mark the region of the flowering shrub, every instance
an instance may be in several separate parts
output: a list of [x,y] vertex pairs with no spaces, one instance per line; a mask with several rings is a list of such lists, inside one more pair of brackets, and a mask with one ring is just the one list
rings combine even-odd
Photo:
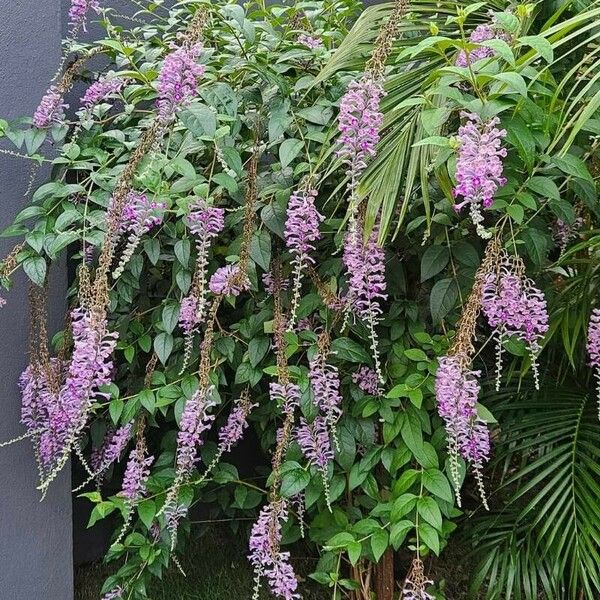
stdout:
[[[554,276],[564,278],[588,317],[598,274],[581,275],[581,239],[597,239],[596,181],[587,166],[598,158],[598,96],[593,84],[593,52],[570,31],[585,35],[596,13],[591,8],[545,22],[532,4],[489,14],[482,3],[463,9],[444,3],[444,20],[402,1],[361,12],[353,0],[324,0],[304,7],[243,8],[235,3],[185,2],[168,11],[157,4],[144,13],[149,23],[127,31],[113,25],[101,2],[74,2],[70,14],[75,27],[100,12],[107,37],[91,45],[71,41],[80,56],[51,87],[31,121],[0,122],[0,131],[22,157],[55,165],[52,180],[40,186],[6,233],[22,239],[1,266],[1,282],[9,289],[12,272],[21,267],[32,281],[33,352],[21,380],[24,423],[37,455],[43,493],[74,452],[92,479],[105,479],[110,466],[122,478],[121,492],[84,491],[94,506],[90,524],[119,511],[123,520],[106,558],[121,562],[104,587],[105,598],[147,598],[150,578],[161,575],[184,549],[189,515],[201,502],[212,518],[249,519],[249,558],[256,575],[255,599],[263,585],[277,598],[301,597],[290,544],[304,534],[321,555],[312,577],[341,597],[367,598],[386,575],[378,565],[401,546],[415,556],[401,574],[404,599],[441,597],[444,587],[430,577],[423,559],[444,549],[461,513],[490,503],[485,465],[493,453],[494,416],[479,402],[487,391],[485,373],[496,364],[497,384],[549,370],[541,352],[560,329],[571,363],[585,362],[571,303],[562,303]],[[77,270],[69,290],[70,316],[66,330],[54,338],[54,358],[43,319],[48,265],[66,251]],[[80,110],[70,113],[64,99],[89,57],[102,52],[108,59],[83,96]],[[228,455],[251,428],[261,444],[255,478],[242,477]],[[598,371],[598,310],[592,313],[588,339],[589,363]],[[63,144],[57,158],[44,158],[46,139]],[[575,84],[566,65],[577,57],[583,66]],[[599,250],[597,242],[586,247],[591,265]],[[570,226],[569,235],[551,235]]]

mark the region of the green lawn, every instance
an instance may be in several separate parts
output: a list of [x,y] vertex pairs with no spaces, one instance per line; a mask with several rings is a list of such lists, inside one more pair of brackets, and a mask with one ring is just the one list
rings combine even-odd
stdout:
[[[253,584],[252,571],[246,558],[246,545],[236,538],[226,529],[215,529],[215,533],[198,539],[188,550],[182,564],[187,576],[185,577],[174,567],[169,571],[163,582],[159,582],[151,589],[149,594],[152,600],[239,600],[251,597]],[[75,600],[100,600],[100,588],[105,577],[112,572],[110,565],[89,565],[77,569],[75,584]],[[304,579],[314,562],[306,560],[294,561],[295,567],[303,580],[301,590],[304,600],[328,600],[330,596],[327,591]],[[266,600],[272,597],[265,592],[260,598]]]

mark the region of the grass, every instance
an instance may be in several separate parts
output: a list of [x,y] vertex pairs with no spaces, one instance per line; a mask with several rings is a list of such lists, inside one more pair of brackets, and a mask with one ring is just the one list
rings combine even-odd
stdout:
[[[253,575],[252,570],[246,558],[247,549],[241,537],[235,538],[228,529],[215,528],[214,532],[197,539],[190,545],[181,563],[187,575],[185,578],[174,566],[166,575],[162,582],[157,582],[149,591],[149,597],[153,600],[239,600],[252,597]],[[77,568],[75,579],[75,600],[100,600],[100,589],[105,578],[113,572],[111,565],[94,564]],[[293,562],[302,580],[300,591],[304,600],[328,600],[330,596],[327,591],[305,578],[314,562],[306,560],[299,560]],[[267,600],[273,597],[266,593],[261,595],[261,600]]]

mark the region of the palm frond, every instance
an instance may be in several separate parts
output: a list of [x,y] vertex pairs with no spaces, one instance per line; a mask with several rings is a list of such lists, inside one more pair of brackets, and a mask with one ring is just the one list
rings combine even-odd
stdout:
[[600,503],[600,426],[595,409],[595,398],[569,381],[564,387],[548,386],[539,392],[527,390],[516,394],[505,394],[488,399],[488,405],[494,407],[503,429],[496,451],[496,467],[501,473],[501,483],[494,495],[503,497],[503,507],[473,520],[470,532],[480,560],[471,590],[486,589],[486,599],[532,599],[542,591],[547,598],[559,600],[592,599],[600,597]]

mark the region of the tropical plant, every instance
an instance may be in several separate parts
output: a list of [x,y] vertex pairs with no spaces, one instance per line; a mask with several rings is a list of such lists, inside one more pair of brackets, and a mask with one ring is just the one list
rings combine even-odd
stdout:
[[[504,374],[544,379],[558,353],[557,331],[567,352],[562,371],[584,364],[583,339],[598,286],[597,173],[599,118],[597,4],[546,6],[502,3],[396,2],[363,10],[352,0],[301,2],[292,7],[185,0],[169,10],[152,2],[138,14],[149,22],[124,31],[95,1],[83,4],[100,12],[107,37],[88,45],[71,39],[67,50],[79,54],[49,90],[32,120],[0,121],[0,131],[17,154],[36,163],[52,162],[53,174],[4,234],[22,237],[0,271],[5,288],[19,267],[32,279],[33,351],[23,378],[23,420],[39,461],[42,493],[74,453],[90,474],[78,488],[120,472],[119,459],[128,457],[120,493],[110,496],[104,488],[83,493],[94,505],[89,525],[116,512],[123,518],[107,557],[120,565],[105,587],[106,598],[147,598],[152,577],[160,577],[185,549],[191,517],[201,504],[209,519],[230,519],[235,529],[251,519],[250,558],[256,574],[255,598],[263,580],[277,597],[295,598],[299,587],[285,545],[305,535],[320,557],[312,577],[332,590],[333,597],[371,598],[375,584],[382,600],[394,593],[393,550],[407,548],[415,559],[402,570],[404,599],[442,596],[425,573],[424,557],[442,552],[460,516],[461,487],[467,515],[490,493],[484,466],[497,435],[505,460],[536,454],[535,462],[506,482],[508,514],[534,531],[492,532],[496,545],[475,580],[526,597],[532,589],[563,590],[594,598],[596,579],[588,570],[598,545],[592,459],[581,451],[582,468],[559,483],[582,494],[572,499],[545,494],[565,456],[588,447],[599,434],[595,421],[579,428],[584,394],[570,405],[528,430],[489,398],[500,422],[478,401],[480,372],[497,368],[496,384],[501,388]],[[53,339],[57,355],[51,359],[44,318],[48,266],[66,251],[76,271],[69,290],[69,325]],[[93,55],[108,57],[75,113],[65,113],[64,96]],[[230,454],[251,423],[258,440],[251,472],[240,474]],[[582,539],[558,520],[539,523],[532,504],[571,509],[573,527],[592,526]],[[517,583],[508,567],[513,547],[524,543],[530,550]],[[560,552],[561,568],[542,559],[535,574],[529,561],[547,547]],[[63,146],[55,159],[42,155],[50,137]],[[524,412],[535,401],[512,393],[510,402]]]

